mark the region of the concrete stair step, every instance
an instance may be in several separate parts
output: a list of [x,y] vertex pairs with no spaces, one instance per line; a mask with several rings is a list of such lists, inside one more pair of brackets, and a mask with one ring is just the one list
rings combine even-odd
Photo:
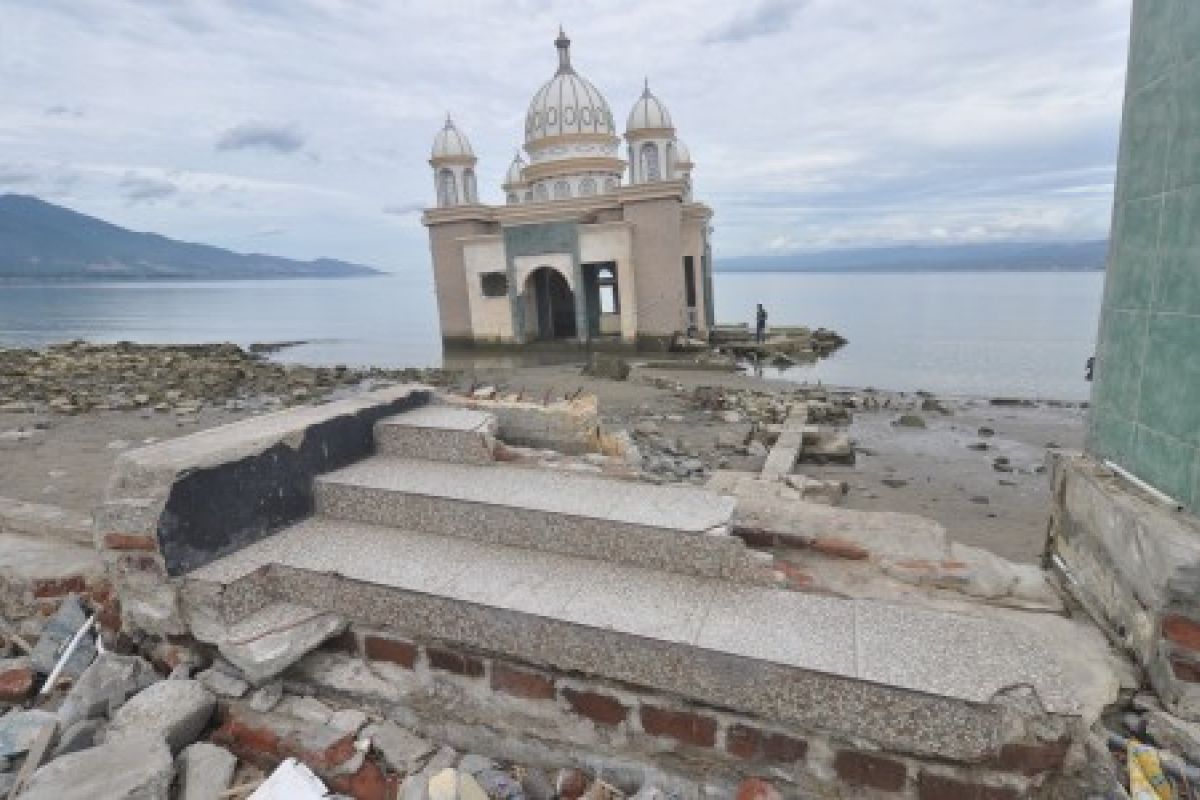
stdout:
[[[1061,618],[1041,614],[1020,622],[1012,615],[978,616],[884,602],[798,593],[341,520],[313,517],[189,574],[185,604],[251,597],[258,603],[314,604],[370,629],[382,628],[415,641],[440,641],[464,648],[674,693],[711,706],[733,709],[843,737],[861,738],[945,758],[978,759],[1004,741],[1014,717],[1003,701],[1015,686],[1036,698],[1030,713],[1089,717],[1106,701],[1111,677],[1096,666],[1104,661],[1104,642]],[[248,613],[241,600],[224,614],[234,620]],[[914,725],[895,725],[897,719],[920,720]],[[240,581],[256,588],[239,592]],[[197,615],[220,613],[197,608]]]
[[741,540],[729,534],[734,500],[702,489],[656,486],[589,475],[502,464],[483,466],[378,456],[319,477],[314,484],[317,512],[326,516],[602,560],[635,564],[675,572],[748,579],[762,574],[763,555],[747,550]]
[[375,427],[375,438],[378,452],[385,455],[456,463],[487,464],[493,461],[497,423],[494,415],[483,411],[452,405],[428,405],[379,421]]

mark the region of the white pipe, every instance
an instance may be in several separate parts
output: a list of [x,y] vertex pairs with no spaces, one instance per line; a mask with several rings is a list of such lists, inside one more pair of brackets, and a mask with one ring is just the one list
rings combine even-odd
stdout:
[[1184,507],[1182,503],[1147,483],[1130,472],[1109,460],[1105,460],[1103,464],[1156,499],[1170,506],[1176,511],[1182,511]]
[[52,690],[62,670],[78,646],[83,637],[93,626],[96,618],[94,613],[73,636],[43,686],[40,694],[45,695]]

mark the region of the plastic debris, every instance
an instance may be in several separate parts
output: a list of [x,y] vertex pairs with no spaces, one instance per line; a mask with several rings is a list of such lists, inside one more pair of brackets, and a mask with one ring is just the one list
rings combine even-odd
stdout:
[[248,800],[322,800],[327,797],[328,791],[322,781],[306,766],[293,758],[288,758],[251,794]]

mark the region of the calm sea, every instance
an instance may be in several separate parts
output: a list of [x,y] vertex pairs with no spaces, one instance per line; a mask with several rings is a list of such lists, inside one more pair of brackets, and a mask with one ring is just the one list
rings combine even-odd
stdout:
[[[1103,273],[717,274],[716,311],[720,322],[752,321],[755,302],[766,305],[771,323],[832,327],[851,342],[829,360],[781,373],[788,379],[905,390],[923,389],[944,394],[1010,395],[1075,400],[1087,399],[1083,362],[1092,354],[1103,283]],[[172,343],[230,341],[240,344],[301,339],[310,343],[281,352],[279,358],[295,362],[393,366],[435,366],[444,364],[431,279],[422,273],[341,280],[254,281],[183,283],[121,283],[0,287],[0,345],[32,346],[75,339]]]

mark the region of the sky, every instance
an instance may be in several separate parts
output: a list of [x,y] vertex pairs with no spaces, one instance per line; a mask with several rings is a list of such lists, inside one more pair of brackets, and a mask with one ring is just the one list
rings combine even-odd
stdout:
[[419,212],[434,201],[428,149],[448,112],[474,145],[482,200],[503,203],[500,182],[523,137],[527,103],[557,67],[553,40],[561,23],[572,40],[572,62],[605,96],[621,129],[647,77],[693,156],[695,197],[713,207],[715,258],[895,244],[1096,239],[1109,231],[1131,0],[569,0],[0,0],[0,192],[29,193],[129,228],[235,249],[301,258],[335,257],[394,270],[427,270],[430,256]]

